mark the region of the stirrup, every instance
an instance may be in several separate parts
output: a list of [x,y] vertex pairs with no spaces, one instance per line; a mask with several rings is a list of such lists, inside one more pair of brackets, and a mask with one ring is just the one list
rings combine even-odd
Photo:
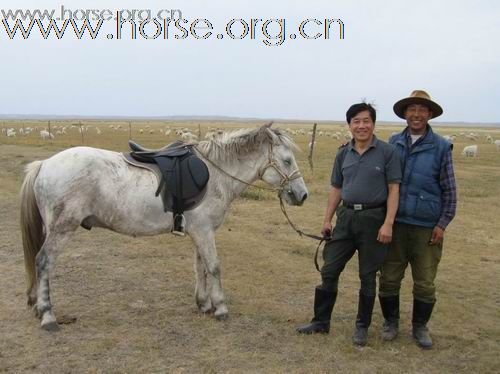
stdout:
[[185,229],[186,221],[184,216],[181,212],[180,214],[176,214],[173,219],[173,223],[172,234],[183,237],[185,236]]

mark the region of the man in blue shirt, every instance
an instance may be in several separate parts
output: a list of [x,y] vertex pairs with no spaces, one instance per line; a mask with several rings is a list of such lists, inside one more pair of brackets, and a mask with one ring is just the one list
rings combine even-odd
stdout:
[[444,110],[424,91],[416,90],[408,97],[396,102],[393,109],[397,116],[406,120],[407,126],[402,132],[391,137],[389,142],[395,146],[402,159],[403,177],[401,184],[399,207],[394,228],[394,236],[387,256],[381,271],[379,298],[385,321],[382,336],[384,340],[394,340],[398,334],[399,318],[399,294],[402,280],[409,262],[412,269],[414,302],[412,322],[413,326],[413,336],[419,346],[425,349],[432,348],[432,340],[426,325],[430,318],[436,300],[434,282],[441,257],[444,233],[446,228],[455,215],[457,198],[452,159],[452,145],[442,137],[434,133],[428,121],[441,115]]

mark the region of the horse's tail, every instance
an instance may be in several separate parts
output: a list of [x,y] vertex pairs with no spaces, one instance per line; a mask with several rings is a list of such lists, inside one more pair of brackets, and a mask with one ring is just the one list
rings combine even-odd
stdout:
[[38,207],[34,191],[34,184],[43,161],[34,161],[27,165],[25,170],[26,175],[21,188],[21,210],[20,221],[23,245],[25,267],[27,278],[28,287],[27,292],[29,296],[36,282],[36,272],[35,259],[43,244],[45,237],[42,218]]

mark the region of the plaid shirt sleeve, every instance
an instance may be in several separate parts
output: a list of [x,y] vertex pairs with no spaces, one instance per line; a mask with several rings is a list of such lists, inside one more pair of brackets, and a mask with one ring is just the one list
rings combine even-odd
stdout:
[[454,217],[456,212],[457,198],[457,192],[452,159],[452,150],[450,148],[443,159],[440,174],[440,184],[442,191],[442,204],[441,215],[437,225],[444,230]]

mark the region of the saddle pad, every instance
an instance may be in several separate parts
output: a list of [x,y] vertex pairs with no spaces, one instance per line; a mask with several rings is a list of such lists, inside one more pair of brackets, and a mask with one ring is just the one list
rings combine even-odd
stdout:
[[136,160],[131,156],[129,152],[124,152],[123,151],[122,156],[127,163],[133,166],[134,166],[148,170],[154,173],[157,179],[158,185],[161,181],[162,177],[162,175],[158,166],[154,163],[143,163]]

